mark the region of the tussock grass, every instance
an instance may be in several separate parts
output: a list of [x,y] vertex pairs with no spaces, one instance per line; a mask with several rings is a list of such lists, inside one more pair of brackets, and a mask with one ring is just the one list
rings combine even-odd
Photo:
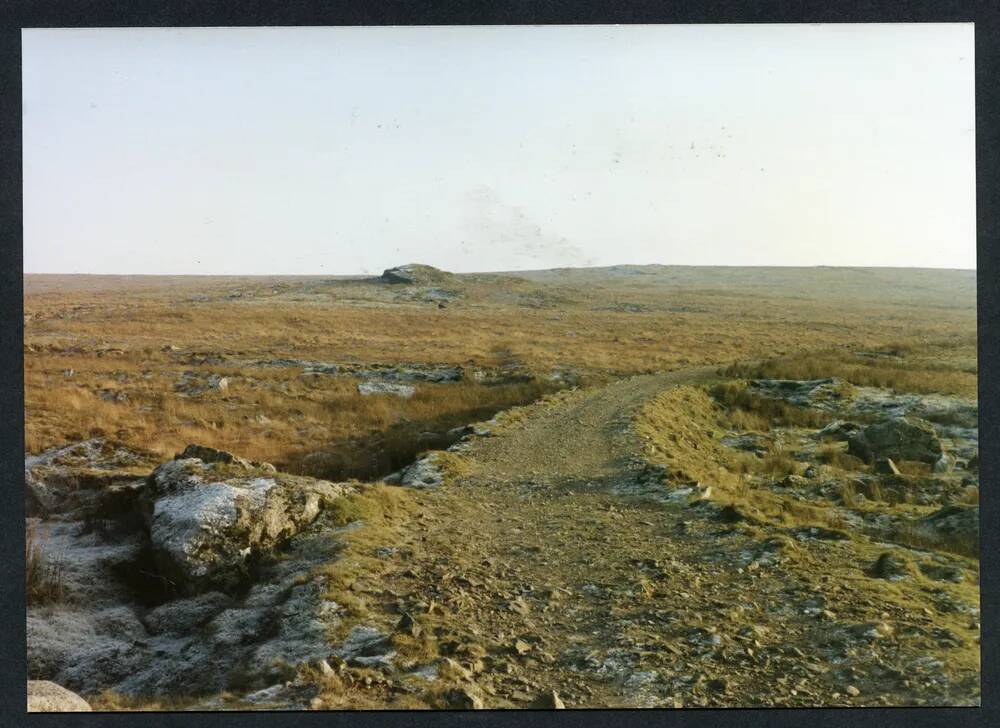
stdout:
[[831,444],[827,444],[818,449],[815,457],[818,462],[825,464],[847,471],[862,471],[871,469],[864,461],[857,457],[847,453],[844,445]]
[[[422,384],[410,403],[357,396],[349,379],[302,377],[297,369],[261,369],[209,364],[215,354],[234,359],[286,358],[368,364],[408,362],[468,366],[520,365],[540,376],[557,366],[572,368],[593,379],[759,357],[850,344],[874,348],[896,340],[920,344],[917,336],[962,342],[975,335],[974,277],[894,271],[894,285],[871,290],[871,272],[797,271],[792,281],[779,271],[719,271],[677,270],[654,276],[592,282],[587,273],[571,274],[558,285],[504,276],[456,277],[462,300],[444,309],[394,298],[402,288],[304,277],[195,277],[27,276],[25,302],[26,445],[29,453],[102,433],[167,457],[188,442],[200,442],[280,464],[317,449],[340,451],[344,462],[326,467],[347,474],[391,468],[410,455],[394,443],[397,424],[401,439],[439,416],[459,424],[533,398],[532,392],[447,384],[447,392]],[[183,371],[230,376],[230,389],[185,400],[173,391]],[[352,454],[375,430],[385,439],[386,461],[370,465],[371,454]],[[957,369],[964,388],[974,387],[974,351]],[[105,402],[96,392],[101,388],[125,392],[129,402]],[[642,314],[605,310],[623,299],[641,305]],[[764,422],[747,409],[742,425],[761,430]],[[834,287],[809,282],[814,277],[838,281]],[[248,294],[230,301],[232,290]]]
[[799,465],[791,456],[784,452],[779,448],[775,448],[763,457],[756,471],[774,477],[782,477],[798,473]]
[[772,425],[784,426],[821,427],[832,420],[830,414],[822,411],[796,406],[783,401],[758,395],[749,390],[745,382],[739,381],[717,383],[709,390],[714,399],[725,407],[739,413],[733,424],[751,424],[750,429],[768,430]]
[[891,538],[894,542],[922,550],[938,550],[979,559],[980,543],[977,533],[975,537],[967,537],[955,534],[942,534],[918,524],[903,524],[892,531]]
[[343,639],[353,625],[369,617],[371,611],[363,596],[352,588],[357,580],[376,581],[386,568],[385,561],[374,556],[373,549],[394,541],[394,534],[398,532],[420,505],[415,493],[408,489],[380,484],[358,484],[359,492],[333,502],[323,514],[336,525],[345,525],[361,520],[365,527],[355,529],[341,535],[344,545],[337,559],[316,569],[327,579],[326,598],[336,602],[344,610],[344,617],[331,635],[331,641]]
[[[975,363],[975,339],[946,347],[920,347],[921,355],[916,355],[917,346],[900,344],[881,348],[878,353],[886,354],[885,358],[862,357],[852,351],[830,350],[816,354],[789,356],[752,364],[735,364],[724,370],[726,376],[737,378],[763,378],[803,380],[837,377],[856,385],[876,387],[906,392],[955,394],[972,397],[976,396],[978,378]],[[934,349],[933,358],[926,353],[928,348]]]
[[[353,478],[374,479],[410,463],[420,451],[448,446],[450,439],[443,435],[448,429],[490,417],[503,409],[531,402],[556,388],[552,383],[539,381],[494,386],[467,382],[448,384],[418,383],[413,398],[358,394],[355,380],[347,377],[298,377],[298,370],[261,369],[244,376],[218,367],[206,368],[202,373],[230,376],[227,392],[212,391],[195,397],[182,397],[173,390],[183,368],[160,371],[147,378],[133,371],[124,383],[105,375],[103,359],[92,369],[85,360],[75,362],[73,378],[61,375],[62,366],[41,355],[38,368],[26,371],[26,450],[31,453],[85,438],[103,436],[138,450],[149,450],[151,458],[167,459],[191,442],[245,454],[253,459],[271,462],[290,472],[339,480]],[[114,402],[101,399],[99,389],[127,392],[128,402]]]
[[978,486],[968,486],[962,490],[955,502],[968,505],[979,505],[980,501],[979,490]]

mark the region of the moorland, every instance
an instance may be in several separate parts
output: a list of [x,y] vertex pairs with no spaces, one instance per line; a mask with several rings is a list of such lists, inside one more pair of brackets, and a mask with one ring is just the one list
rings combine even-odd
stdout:
[[29,679],[68,687],[95,709],[656,707],[979,704],[978,432],[975,271],[895,268],[720,268],[628,266],[461,275],[409,264],[375,276],[186,277],[25,275],[25,447]]

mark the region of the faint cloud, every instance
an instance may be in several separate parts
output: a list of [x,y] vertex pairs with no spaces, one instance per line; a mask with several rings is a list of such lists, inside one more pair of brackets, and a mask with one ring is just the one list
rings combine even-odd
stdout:
[[485,183],[469,190],[466,196],[465,215],[466,241],[463,241],[463,253],[475,254],[468,246],[468,241],[490,246],[501,246],[510,255],[552,266],[584,266],[593,264],[594,260],[564,236],[560,236],[542,228],[522,207],[505,203],[494,189]]

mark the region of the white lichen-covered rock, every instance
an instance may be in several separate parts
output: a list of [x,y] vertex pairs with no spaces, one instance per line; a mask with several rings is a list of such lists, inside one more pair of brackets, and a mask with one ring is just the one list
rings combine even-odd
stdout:
[[401,475],[400,482],[402,486],[422,489],[440,487],[444,481],[444,476],[434,457],[427,456],[418,460],[406,468]]
[[75,693],[62,687],[54,682],[41,680],[28,680],[27,685],[27,712],[91,712],[91,706],[81,697]]
[[390,382],[378,381],[367,381],[358,384],[357,389],[358,393],[365,396],[381,394],[385,394],[407,398],[412,397],[415,392],[414,386]]
[[420,458],[403,470],[400,476],[399,484],[406,487],[419,488],[434,488],[443,485],[446,479],[445,453],[438,451],[433,451]]
[[158,567],[180,592],[193,593],[212,587],[225,587],[239,582],[245,576],[247,563],[264,551],[279,545],[315,519],[323,504],[351,492],[350,486],[309,478],[263,471],[239,462],[207,463],[195,457],[170,461],[159,466],[149,478],[143,497],[143,511]]

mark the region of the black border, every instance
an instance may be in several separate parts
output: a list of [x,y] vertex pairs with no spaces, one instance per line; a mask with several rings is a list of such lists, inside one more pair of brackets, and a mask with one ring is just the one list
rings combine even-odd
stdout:
[[[997,568],[1000,554],[996,524],[1000,524],[1000,500],[995,492],[1000,471],[1000,423],[997,406],[1000,399],[1000,223],[997,219],[1000,91],[997,39],[1000,35],[1000,6],[994,1],[925,0],[903,3],[886,0],[753,2],[749,0],[600,2],[593,0],[503,0],[471,2],[412,0],[313,2],[305,0],[129,0],[11,0],[0,5],[0,299],[0,411],[7,415],[0,426],[0,540],[5,558],[0,559],[0,632],[5,658],[0,680],[0,725],[90,725],[237,726],[345,724],[364,726],[545,724],[611,726],[623,723],[688,726],[716,725],[835,726],[857,722],[889,726],[1000,725],[997,695],[997,608],[1000,596]],[[981,449],[982,599],[982,708],[898,708],[650,711],[646,710],[431,712],[76,714],[25,714],[24,688],[26,678],[23,561],[23,497],[21,487],[23,460],[23,339],[21,91],[20,29],[35,27],[406,25],[651,23],[788,23],[795,22],[975,22],[980,438],[991,445]]]

